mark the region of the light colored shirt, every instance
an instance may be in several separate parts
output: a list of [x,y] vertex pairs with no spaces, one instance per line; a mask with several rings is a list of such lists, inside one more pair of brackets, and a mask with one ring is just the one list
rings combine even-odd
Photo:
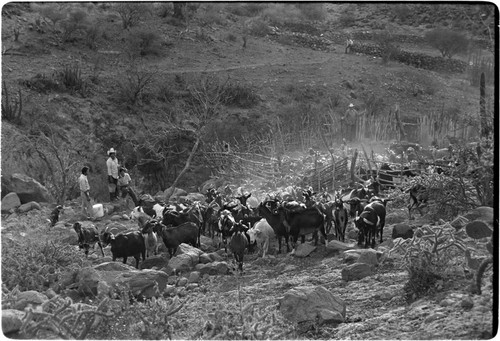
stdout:
[[110,157],[106,160],[108,176],[110,176],[109,175],[116,179],[118,179],[118,170],[119,164],[118,165],[118,160],[116,157],[114,160]]
[[80,190],[83,192],[89,191],[90,189],[90,187],[88,181],[87,176],[83,174],[81,174],[78,180]]
[[124,173],[124,176],[118,178],[118,185],[121,186],[126,186],[130,184],[131,180],[131,178],[129,174],[128,173]]

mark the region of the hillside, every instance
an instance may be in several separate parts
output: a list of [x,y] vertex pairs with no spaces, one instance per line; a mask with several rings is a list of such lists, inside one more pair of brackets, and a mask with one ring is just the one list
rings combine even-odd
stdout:
[[[498,285],[497,268],[498,212],[492,208],[494,185],[495,150],[491,138],[479,139],[481,127],[493,133],[494,89],[492,52],[498,10],[492,4],[376,3],[203,3],[129,2],[125,3],[87,2],[79,3],[8,3],[2,9],[2,177],[21,172],[42,183],[54,198],[51,202],[29,202],[1,214],[2,272],[2,328],[7,337],[31,339],[489,339],[497,334]],[[189,204],[181,190],[166,195],[172,184],[200,200],[212,186],[225,194],[251,192],[252,208],[272,197],[302,198],[300,192],[311,185],[321,195],[335,193],[315,178],[322,169],[339,190],[352,191],[348,162],[354,154],[362,166],[369,162],[413,167],[408,146],[415,147],[425,162],[443,166],[410,178],[400,175],[395,188],[384,189],[385,225],[372,248],[358,246],[359,227],[350,216],[344,242],[336,240],[332,229],[316,246],[310,237],[291,253],[278,253],[277,238],[271,238],[268,256],[245,251],[242,275],[235,270],[234,256],[219,244],[219,238],[203,232],[198,248],[183,243],[172,259],[160,237],[159,254],[141,260],[137,270],[134,257],[114,261],[110,246],[91,248],[88,258],[80,248],[75,223],[96,228],[101,242],[105,231],[119,232],[137,230],[138,222],[131,218],[132,200],[107,203],[106,150],[116,148],[119,161],[129,169],[136,192],[150,194],[160,201]],[[465,34],[469,46],[447,59],[425,40],[426,32],[442,27]],[[91,221],[82,214],[76,180],[83,165],[88,165],[92,199],[103,204],[104,215]],[[427,186],[429,198],[418,197],[422,210],[408,215],[409,190],[416,184]],[[353,136],[346,135],[340,120],[351,103],[360,115]],[[480,121],[479,75],[486,74],[485,122]],[[50,228],[47,220],[58,203],[63,207],[58,220]],[[448,153],[448,145],[454,146],[455,165],[437,152]],[[346,38],[355,40],[350,53],[345,53]],[[330,162],[338,160],[332,180]]]
[[[321,21],[304,21],[293,6],[239,6],[248,12],[238,16],[237,6],[207,4],[189,9],[187,22],[172,18],[172,5],[150,3],[134,25],[124,30],[118,8],[102,2],[96,5],[60,4],[61,8],[24,4],[4,7],[2,34],[3,49],[2,74],[11,100],[19,88],[23,99],[21,123],[11,128],[22,136],[42,122],[65,130],[70,135],[68,149],[80,149],[69,157],[91,165],[91,175],[98,183],[102,176],[105,153],[112,145],[119,150],[119,157],[135,179],[143,179],[144,189],[150,192],[165,189],[179,172],[187,156],[176,156],[181,150],[188,151],[193,137],[186,136],[187,146],[179,141],[173,151],[167,150],[163,144],[159,126],[183,126],[192,114],[186,106],[190,87],[201,79],[214,76],[231,94],[233,103],[220,106],[216,117],[210,118],[203,134],[199,156],[211,148],[213,142],[225,140],[237,145],[244,151],[252,148],[248,141],[277,142],[277,128],[286,151],[305,150],[310,147],[322,149],[324,145],[315,133],[325,121],[333,127],[327,134],[333,145],[340,142],[338,119],[352,102],[359,111],[381,116],[394,114],[397,109],[411,134],[416,117],[428,116],[427,123],[448,116],[455,126],[470,122],[466,135],[472,138],[477,132],[479,88],[471,85],[470,74],[443,73],[412,67],[363,54],[344,54],[344,38],[364,32],[378,33],[384,30],[394,35],[421,36],[434,22],[455,23],[469,24],[459,7],[446,6],[434,12],[422,6],[422,23],[403,16],[404,8],[391,8],[385,5],[324,4]],[[20,149],[31,149],[3,136],[3,150],[11,150],[8,145],[16,145],[23,156],[3,153],[3,172],[21,171],[44,183],[50,180],[51,174],[37,174],[35,170],[40,161],[36,158],[27,163]],[[192,168],[181,181],[181,185],[196,189],[214,171],[203,166],[202,158],[196,157]],[[395,43],[407,51],[416,50],[438,57],[439,52],[423,43]],[[439,134],[417,142],[428,145],[434,137],[442,147],[447,145],[446,135],[457,134],[444,128]],[[459,59],[487,58],[489,53],[480,49],[454,57]],[[259,151],[274,157],[276,150],[264,144]],[[137,127],[156,137],[148,142],[143,133],[138,134]],[[91,143],[83,148],[74,147],[81,138]],[[145,153],[159,162],[144,164]],[[73,15],[72,22],[56,14]],[[137,39],[148,46],[142,51]],[[97,198],[103,199],[107,196],[99,191]],[[360,45],[374,42],[359,40]],[[80,166],[71,168],[77,173]],[[363,142],[372,143],[371,137]]]

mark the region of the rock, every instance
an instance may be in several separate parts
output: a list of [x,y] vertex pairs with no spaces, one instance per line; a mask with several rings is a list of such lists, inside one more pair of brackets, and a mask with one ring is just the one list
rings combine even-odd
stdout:
[[22,326],[23,320],[25,316],[25,312],[14,309],[2,309],[2,330],[4,335],[7,335],[11,333],[18,332]]
[[79,270],[76,276],[76,283],[78,287],[79,292],[84,295],[97,295],[98,293],[97,289],[99,283],[102,279],[101,273],[102,272],[90,267],[86,267]]
[[424,319],[424,323],[429,323],[438,319],[444,318],[449,315],[442,312],[436,312],[429,315],[429,316]]
[[392,239],[400,238],[407,239],[412,238],[413,236],[413,230],[411,226],[405,223],[399,223],[395,225],[394,226],[392,232]]
[[177,286],[182,287],[184,287],[188,282],[188,278],[184,277],[181,277],[177,282]]
[[111,222],[111,223],[106,226],[106,228],[101,232],[109,232],[114,234],[115,235],[119,233],[131,230],[130,226],[125,226],[124,224],[115,222]]
[[167,284],[164,291],[164,295],[167,295],[168,296],[174,293],[176,289],[174,285],[171,285]]
[[284,317],[291,321],[296,323],[305,322],[317,322],[321,325],[327,323],[341,323],[345,321],[346,309],[346,305],[343,300],[322,286],[299,286],[286,292],[283,298],[279,299],[279,308]]
[[188,283],[185,288],[187,289],[185,290],[192,290],[199,287],[200,286],[196,283]]
[[333,241],[329,241],[328,246],[327,244],[326,249],[328,253],[337,252],[353,249],[357,248],[356,247],[355,244],[349,244],[336,240],[331,240]]
[[197,264],[199,260],[199,255],[196,259],[196,262],[193,258],[193,255],[187,254],[181,254],[171,258],[168,263],[167,267],[175,270],[184,272],[188,271]]
[[493,223],[494,215],[494,210],[492,207],[482,206],[474,209],[468,212],[463,216],[471,221],[478,220],[480,220],[487,223],[490,225],[494,224]]
[[369,264],[363,263],[355,263],[353,264],[348,266],[342,269],[341,274],[342,280],[346,281],[350,281],[362,279],[363,278],[374,274],[374,266]]
[[455,301],[449,298],[447,298],[442,300],[441,300],[439,304],[439,305],[443,307],[452,306],[455,302]]
[[[213,252],[208,254],[209,257],[212,262],[216,262],[223,261],[223,257],[217,253],[215,252]],[[223,250],[222,251],[223,253]]]
[[215,275],[220,274],[224,275],[228,274],[230,269],[229,268],[228,264],[225,262],[211,262],[213,263],[203,264],[199,264],[195,266],[195,270],[199,272],[201,276],[202,275],[208,274],[209,275]]
[[15,305],[14,303],[14,308],[21,311],[29,305],[34,306],[40,305],[47,301],[48,301],[48,297],[44,294],[40,293],[36,291],[30,290],[31,291],[27,291],[21,292],[17,295]]
[[1,201],[1,209],[2,213],[9,213],[11,209],[12,210],[16,209],[17,207],[21,206],[21,202],[19,197],[16,193],[12,192],[9,192]]
[[106,297],[110,297],[112,292],[112,289],[106,282],[102,281],[98,283],[97,289],[98,297],[102,298]]
[[467,296],[464,296],[466,297],[463,297],[460,303],[460,306],[465,309],[468,310],[470,310],[474,305],[474,303],[471,297]]
[[[378,266],[381,257],[383,253],[379,251],[372,249],[357,249],[353,250],[348,250],[343,252],[344,258],[344,262],[349,263],[361,263],[370,264],[376,266]],[[354,260],[354,262],[351,261]],[[347,256],[347,261],[346,259]]]
[[2,175],[1,185],[1,189],[2,193],[6,193],[15,192],[18,196],[22,204],[23,203],[27,203],[32,201],[41,202],[52,202],[54,201],[52,197],[46,188],[37,181],[30,177],[23,174],[16,173],[9,175]]
[[158,196],[160,197],[164,200],[162,201],[168,202],[172,200],[173,200],[177,201],[178,197],[187,195],[186,191],[179,188],[168,188],[162,193],[158,193],[157,197]]
[[358,235],[359,231],[357,228],[354,228],[350,229],[347,233],[347,238],[350,239],[356,240],[358,239]]
[[178,280],[176,275],[170,275],[169,277],[168,275],[167,284],[170,285],[175,285],[177,283],[177,279]]
[[200,272],[196,271],[194,271],[190,273],[188,280],[189,283],[198,283],[200,279]]
[[188,193],[184,198],[189,201],[192,202],[198,201],[204,203],[206,199],[206,197],[204,194],[196,192],[192,192],[194,193]]
[[408,216],[406,212],[404,211],[394,211],[396,212],[391,212],[387,214],[385,222],[387,226],[388,225],[389,225],[401,223],[407,220],[408,218]]
[[160,269],[167,266],[169,262],[167,258],[160,255],[154,255],[156,256],[151,256],[142,262],[140,264],[141,269],[150,269],[154,267],[156,267]]
[[196,262],[196,265],[199,260],[199,256],[203,253],[203,251],[199,249],[188,244],[184,243],[180,244],[177,250],[177,255],[186,254],[192,256],[193,260],[193,262]]
[[314,251],[317,247],[308,243],[304,243],[302,244],[298,244],[295,249],[293,253],[294,256],[300,258],[306,257]]
[[128,271],[135,270],[135,267],[134,267],[130,265],[124,264],[121,262],[115,262],[111,261],[109,262],[105,262],[95,266],[94,265],[94,269],[98,271]]
[[199,263],[206,264],[212,262],[212,260],[210,258],[208,254],[204,253],[202,253],[199,257]]
[[110,219],[110,220],[114,221],[118,221],[122,220],[122,216],[117,214],[113,215],[112,215]]
[[35,209],[37,210],[41,210],[41,205],[38,203],[34,201],[31,201],[31,202],[24,204],[18,207],[17,211],[19,212],[17,213],[24,213]]

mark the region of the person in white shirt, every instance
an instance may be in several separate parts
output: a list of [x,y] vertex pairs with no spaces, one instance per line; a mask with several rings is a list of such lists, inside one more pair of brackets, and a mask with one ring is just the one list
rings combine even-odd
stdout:
[[87,216],[87,219],[93,219],[93,208],[90,197],[90,188],[87,176],[89,168],[90,167],[84,166],[81,171],[82,173],[78,179],[82,203],[82,213]]
[[138,206],[138,200],[137,196],[131,187],[131,184],[132,180],[128,172],[127,173],[128,170],[124,167],[120,167],[119,171],[118,186],[122,198],[126,198],[127,194],[130,196],[133,201],[135,206]]
[[107,153],[109,157],[106,162],[107,167],[108,181],[108,186],[110,201],[118,200],[118,188],[117,184],[119,176],[119,165],[118,160],[116,157],[116,152],[114,148],[110,148]]

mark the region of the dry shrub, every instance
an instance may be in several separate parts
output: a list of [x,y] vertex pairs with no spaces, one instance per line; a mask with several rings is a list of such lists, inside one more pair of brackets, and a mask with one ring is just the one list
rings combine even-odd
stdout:
[[128,49],[128,53],[133,56],[142,56],[152,55],[159,56],[162,54],[161,37],[157,32],[150,29],[144,28],[131,29],[129,36],[126,37]]
[[300,10],[292,4],[282,3],[272,3],[262,12],[261,17],[267,21],[272,25],[280,25],[284,23],[284,22],[299,21],[301,20],[303,16]]
[[235,15],[249,17],[254,17],[260,14],[267,6],[267,4],[253,2],[249,3],[231,3],[226,6],[226,11]]
[[255,18],[248,21],[245,26],[245,30],[251,35],[259,37],[263,37],[267,35],[271,32],[271,28],[269,26],[264,20]]
[[324,20],[326,16],[326,12],[324,6],[325,5],[321,3],[317,3],[312,2],[308,3],[298,3],[294,5],[300,10],[305,19],[319,21]]
[[224,25],[226,20],[222,14],[222,4],[214,3],[209,3],[205,5],[204,11],[198,11],[196,17],[205,25]]

